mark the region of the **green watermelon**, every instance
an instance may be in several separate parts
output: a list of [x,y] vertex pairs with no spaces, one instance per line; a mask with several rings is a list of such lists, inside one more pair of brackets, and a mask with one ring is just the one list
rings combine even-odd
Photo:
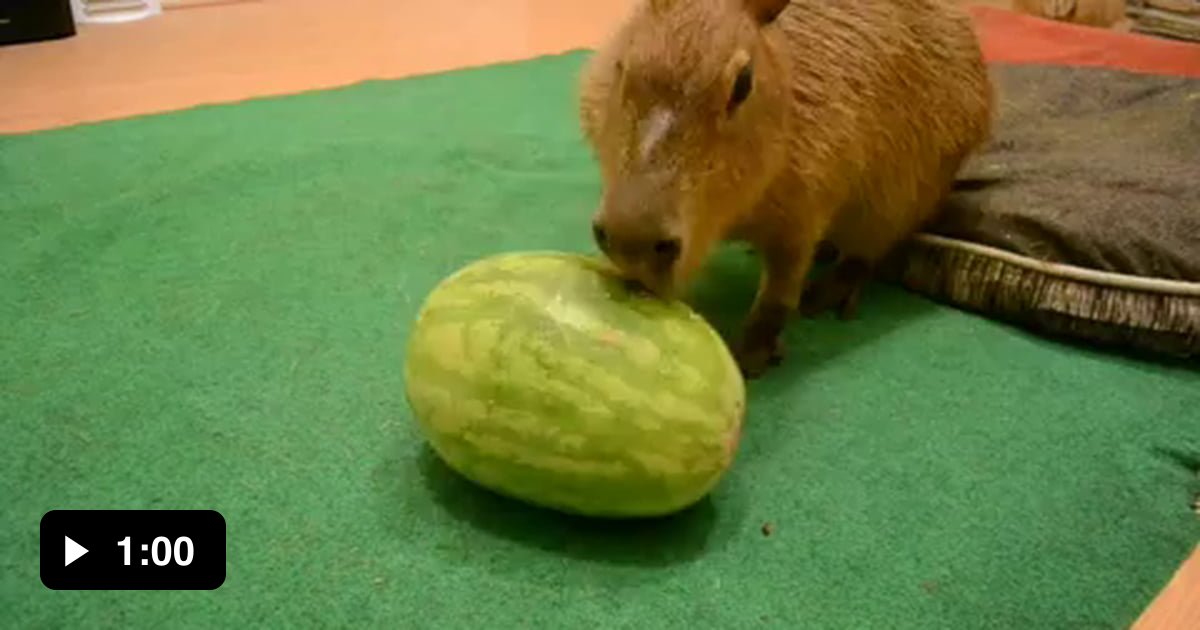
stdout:
[[682,302],[661,300],[629,289],[602,259],[567,253],[535,252],[497,255],[472,263],[439,283],[423,303],[408,342],[405,361],[406,396],[418,426],[440,458],[458,474],[495,492],[536,505],[585,516],[622,518],[661,516],[682,510],[708,495],[730,466],[737,448],[745,403],[745,383],[724,341],[706,321]]

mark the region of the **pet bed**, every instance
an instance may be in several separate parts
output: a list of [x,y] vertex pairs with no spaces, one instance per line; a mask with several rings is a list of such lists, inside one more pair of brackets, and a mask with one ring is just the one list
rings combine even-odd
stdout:
[[940,218],[902,250],[894,273],[905,287],[932,298],[1045,333],[1099,345],[1183,357],[1200,355],[1200,79],[1129,71],[1099,66],[993,63],[993,72],[998,92],[998,117],[992,141],[967,165]]

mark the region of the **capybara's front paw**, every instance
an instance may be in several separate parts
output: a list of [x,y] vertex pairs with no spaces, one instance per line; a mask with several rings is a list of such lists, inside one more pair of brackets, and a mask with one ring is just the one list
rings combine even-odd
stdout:
[[772,338],[754,340],[744,339],[735,351],[735,357],[744,377],[750,379],[758,378],[767,372],[769,368],[780,364],[784,358],[784,348],[782,340],[778,335]]
[[788,309],[782,305],[771,305],[757,309],[746,326],[741,340],[734,353],[743,374],[746,378],[756,378],[763,375],[770,367],[779,365],[783,361],[785,353],[782,337],[783,328],[788,316]]

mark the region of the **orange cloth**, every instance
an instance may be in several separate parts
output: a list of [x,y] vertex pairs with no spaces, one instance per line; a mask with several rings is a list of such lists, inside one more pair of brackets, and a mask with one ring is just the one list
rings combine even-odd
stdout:
[[989,61],[1017,63],[1049,63],[1080,66],[1100,66],[1147,73],[1186,76],[1200,78],[1200,45],[1052,21],[997,8],[974,6],[969,8],[978,25],[985,55]]

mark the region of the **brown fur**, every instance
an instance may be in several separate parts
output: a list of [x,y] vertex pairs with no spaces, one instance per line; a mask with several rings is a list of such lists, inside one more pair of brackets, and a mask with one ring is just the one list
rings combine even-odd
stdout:
[[[968,154],[987,138],[993,95],[970,19],[953,3],[934,0],[648,0],[639,5],[588,64],[581,79],[580,122],[598,160],[604,191],[595,218],[599,246],[618,268],[656,293],[669,296],[683,288],[721,240],[750,242],[765,261],[761,284],[736,353],[743,368],[752,377],[781,358],[779,339],[786,317],[804,301],[852,310],[857,290],[874,265],[929,218]],[[842,257],[830,279],[804,290],[817,245],[829,239]],[[748,62],[752,64],[752,87],[746,100],[731,110],[728,104],[739,73]],[[663,129],[664,110],[673,122],[651,153],[643,153],[643,138]]]
[[1125,17],[1126,7],[1126,0],[1013,0],[1013,8],[1020,12],[1053,20],[1106,28],[1115,25]]

